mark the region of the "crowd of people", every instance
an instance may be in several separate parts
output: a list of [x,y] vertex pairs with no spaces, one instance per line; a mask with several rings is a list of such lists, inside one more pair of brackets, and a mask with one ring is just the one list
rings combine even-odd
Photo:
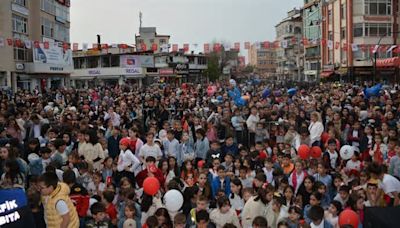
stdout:
[[[378,95],[370,96],[364,86],[328,83],[299,87],[289,94],[286,88],[258,82],[240,84],[232,80],[206,85],[181,84],[177,87],[166,84],[137,88],[128,86],[102,87],[84,90],[56,89],[40,93],[20,90],[14,94],[2,94],[0,106],[0,189],[25,189],[36,227],[62,228],[93,227],[101,228],[112,227],[124,228],[141,227],[214,227],[218,228],[245,227],[295,228],[300,227],[362,227],[365,219],[364,212],[366,207],[394,207],[400,205],[400,140],[400,88],[393,84],[382,87]],[[345,210],[355,212],[357,221],[347,224],[340,223],[339,216]],[[239,102],[231,97],[238,91],[242,96]],[[156,180],[157,184],[149,184],[149,179]],[[272,92],[265,93],[265,87]]]

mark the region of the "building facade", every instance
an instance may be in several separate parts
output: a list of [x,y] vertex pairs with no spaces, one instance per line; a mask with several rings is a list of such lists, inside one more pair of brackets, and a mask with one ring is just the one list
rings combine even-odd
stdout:
[[170,36],[168,35],[161,35],[157,34],[156,29],[156,27],[140,27],[139,30],[139,35],[135,35],[135,41],[136,47],[138,51],[145,51],[152,50],[155,52],[153,53],[168,52],[169,50],[169,42]]
[[331,0],[323,8],[322,12],[324,20],[322,26],[322,38],[332,45],[322,45],[321,57],[323,69],[322,76],[328,78],[333,77],[337,79],[348,80],[371,80],[374,76],[378,79],[389,79],[394,73],[398,74],[398,67],[396,73],[394,68],[377,69],[375,74],[374,64],[375,58],[374,54],[375,50],[378,59],[391,57],[393,53],[387,51],[388,48],[399,43],[399,0]]
[[253,66],[256,74],[263,78],[270,78],[275,76],[276,68],[277,68],[276,61],[276,54],[275,50],[271,44],[267,47],[264,45],[251,44],[249,51],[249,57],[248,55],[249,61],[249,65]]
[[303,37],[307,41],[303,42],[304,46],[304,71],[305,81],[317,81],[320,79],[321,63],[321,49],[320,42],[322,35],[321,26],[323,18],[322,17],[322,5],[325,4],[326,0],[305,0],[303,10]]
[[18,88],[25,89],[43,89],[53,87],[57,87],[68,86],[69,80],[69,75],[72,71],[72,54],[71,50],[67,50],[63,44],[70,42],[70,0],[2,0],[0,3],[0,37],[2,45],[0,47],[0,85],[15,90]]
[[280,22],[275,26],[276,32],[276,40],[280,43],[279,47],[275,49],[276,53],[277,67],[276,72],[278,80],[286,80],[299,81],[303,79],[302,75],[303,73],[303,47],[301,44],[303,29],[302,14],[302,10],[298,9],[294,9],[289,11],[287,17]]

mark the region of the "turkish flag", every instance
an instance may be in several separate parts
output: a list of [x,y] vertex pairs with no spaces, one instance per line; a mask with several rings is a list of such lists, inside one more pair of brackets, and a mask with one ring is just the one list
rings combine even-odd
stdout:
[[210,51],[210,46],[207,42],[205,45],[204,43],[204,53],[209,53]]
[[184,52],[188,52],[189,50],[189,44],[184,44],[183,46]]
[[140,45],[141,51],[147,51],[147,47],[145,43],[141,43]]
[[234,44],[234,48],[239,51],[240,51],[240,42],[235,42]]
[[213,47],[213,51],[216,52],[220,52],[221,50],[221,44],[219,43],[215,43]]
[[245,42],[244,45],[246,50],[250,49],[250,42]]
[[20,39],[16,39],[15,42],[15,46],[18,47],[22,47],[22,43]]
[[108,44],[101,44],[101,48],[107,50],[108,50],[109,47]]
[[13,46],[13,39],[7,39],[7,43],[9,46]]
[[348,48],[347,43],[344,43],[342,49],[345,51],[347,51]]
[[158,45],[155,43],[153,43],[152,46],[152,51],[157,51],[158,49]]
[[269,41],[265,41],[263,44],[263,46],[265,49],[269,49],[271,45]]
[[335,49],[339,49],[340,45],[340,42],[335,42]]
[[297,38],[296,37],[292,37],[291,39],[291,43],[294,44],[298,43],[297,42]]
[[308,39],[307,38],[303,38],[302,41],[303,41],[303,45],[308,45]]
[[321,46],[326,46],[327,42],[326,39],[322,39],[321,42]]
[[34,47],[36,48],[40,48],[40,42],[38,41],[34,41]]
[[172,52],[177,52],[178,50],[178,44],[173,44],[172,47]]
[[44,49],[49,49],[49,45],[50,46],[48,41],[46,41],[43,43]]

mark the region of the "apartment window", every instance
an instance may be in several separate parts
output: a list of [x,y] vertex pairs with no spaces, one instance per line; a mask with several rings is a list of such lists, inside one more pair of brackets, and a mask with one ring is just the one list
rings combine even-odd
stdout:
[[54,23],[49,20],[50,19],[45,18],[41,18],[41,28],[42,36],[44,36],[52,38],[54,37]]
[[55,15],[56,11],[55,7],[55,3],[54,0],[41,0],[41,10],[42,10],[50,14]]
[[101,59],[101,67],[109,67],[111,66],[110,59],[110,58],[107,54],[106,56],[102,56]]
[[365,0],[365,14],[370,15],[391,15],[391,10],[392,12],[391,5],[391,1],[393,0]]
[[95,68],[99,67],[98,61],[99,59],[99,57],[95,56],[91,57],[88,57],[87,60],[87,64],[88,68]]
[[[14,60],[21,61],[28,61],[32,59],[32,54],[31,50],[25,49],[27,48],[14,47]],[[13,33],[13,37],[14,39],[18,39],[22,42],[24,42],[26,40],[28,40],[28,38],[26,35],[19,33]]]
[[26,34],[28,30],[27,29],[27,19],[28,18],[22,17],[18,15],[13,14],[12,17],[13,31],[15,32],[22,33]]
[[166,43],[166,39],[160,39],[159,43],[160,41],[160,44],[165,44]]
[[361,23],[357,23],[353,25],[353,31],[354,37],[362,37],[363,35],[363,24]]
[[392,29],[392,25],[389,23],[365,23],[365,36],[374,37],[379,36],[384,36],[390,34],[391,34]]
[[328,40],[333,40],[333,31],[329,31],[328,34]]
[[340,11],[341,15],[341,19],[345,19],[346,17],[346,6],[343,4],[341,4]]
[[111,67],[118,67],[120,64],[120,56],[116,55],[112,55],[111,58]]
[[66,27],[62,24],[56,23],[55,26],[55,36],[54,34],[55,39],[59,40],[60,41],[69,42],[69,28]]
[[346,28],[344,27],[345,28],[341,28],[341,39],[345,39],[346,37]]
[[64,23],[68,21],[69,23],[70,19],[69,8],[65,6],[58,4],[57,3],[55,7],[56,9],[56,20],[57,20]]
[[149,40],[151,44],[154,43],[154,39],[151,39]]
[[328,23],[331,24],[332,24],[332,10],[328,10]]
[[77,69],[85,69],[86,67],[86,59],[84,58],[74,58],[73,63],[74,61],[74,68]]
[[26,6],[26,1],[28,0],[13,0],[14,3],[22,6]]

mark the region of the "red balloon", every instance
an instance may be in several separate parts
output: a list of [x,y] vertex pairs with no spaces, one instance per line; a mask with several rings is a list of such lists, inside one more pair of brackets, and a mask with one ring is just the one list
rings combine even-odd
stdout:
[[322,151],[320,147],[318,146],[313,146],[310,150],[310,156],[313,158],[320,158],[322,154]]
[[330,137],[328,133],[327,132],[323,132],[321,136],[321,139],[324,144],[328,141]]
[[298,154],[300,158],[304,160],[307,159],[308,159],[309,155],[310,149],[308,145],[303,144],[303,145],[300,146],[298,150]]
[[147,194],[152,196],[156,195],[158,191],[160,188],[160,184],[157,178],[153,177],[148,177],[144,180],[143,185],[143,191]]
[[183,89],[187,89],[187,84],[185,83],[183,83],[181,87]]
[[338,222],[339,224],[339,226],[348,225],[352,225],[352,227],[357,228],[359,223],[359,217],[357,213],[350,209],[346,209],[340,213]]

